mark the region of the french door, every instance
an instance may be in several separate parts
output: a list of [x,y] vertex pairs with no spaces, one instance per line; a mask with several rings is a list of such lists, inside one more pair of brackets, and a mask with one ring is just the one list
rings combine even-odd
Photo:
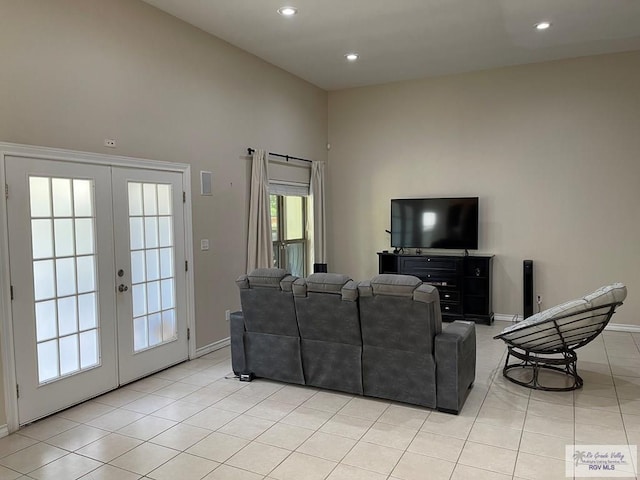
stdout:
[[18,398],[19,423],[24,424],[186,359],[188,355],[184,261],[182,174],[178,173],[8,156],[5,160],[6,178],[10,193],[7,208],[14,344]]
[[137,379],[161,368],[185,360],[188,354],[186,315],[184,220],[182,185],[182,175],[174,172],[152,172],[135,169],[115,168],[112,174],[114,194],[114,217],[117,222],[122,221],[122,228],[114,228],[116,263],[119,376],[121,384]]

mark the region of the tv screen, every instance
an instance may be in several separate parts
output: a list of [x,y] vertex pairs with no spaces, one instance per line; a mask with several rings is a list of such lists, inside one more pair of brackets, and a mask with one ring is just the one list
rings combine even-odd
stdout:
[[410,199],[391,199],[391,246],[397,248],[430,248],[453,249],[478,249],[478,197],[469,197],[465,198],[432,198]]

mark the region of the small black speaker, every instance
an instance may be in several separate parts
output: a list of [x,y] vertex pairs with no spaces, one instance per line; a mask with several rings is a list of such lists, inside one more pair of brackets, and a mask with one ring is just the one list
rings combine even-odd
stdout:
[[313,270],[314,268],[314,273],[326,273],[328,272],[326,263],[314,263]]
[[533,260],[523,260],[523,316],[525,319],[533,315],[534,295],[533,291],[534,287],[533,282]]

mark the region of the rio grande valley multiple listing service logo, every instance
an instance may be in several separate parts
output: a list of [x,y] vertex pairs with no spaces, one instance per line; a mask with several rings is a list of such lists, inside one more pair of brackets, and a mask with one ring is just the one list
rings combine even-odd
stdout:
[[599,477],[636,478],[638,470],[637,455],[637,445],[566,445],[565,455],[566,477]]

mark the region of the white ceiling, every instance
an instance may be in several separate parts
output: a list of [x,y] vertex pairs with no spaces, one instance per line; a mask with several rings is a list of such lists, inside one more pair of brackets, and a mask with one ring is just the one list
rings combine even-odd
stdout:
[[[331,90],[520,64],[597,54],[640,49],[640,0],[143,0],[161,9],[326,90]],[[296,16],[286,19],[275,12],[283,5],[293,5],[300,11]],[[543,20],[552,21],[552,29],[537,32],[532,26]],[[348,63],[343,55],[354,50],[361,55],[357,62]]]

